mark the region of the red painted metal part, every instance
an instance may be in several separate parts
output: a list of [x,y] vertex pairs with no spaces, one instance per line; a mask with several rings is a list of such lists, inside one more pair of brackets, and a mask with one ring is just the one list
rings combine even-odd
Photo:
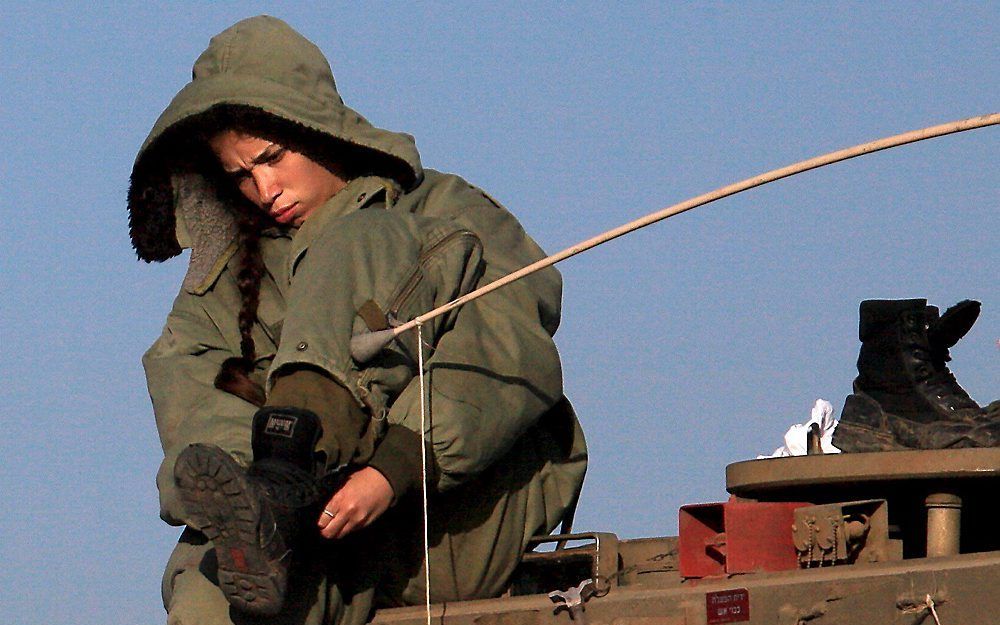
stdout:
[[732,500],[725,502],[682,506],[679,515],[679,571],[683,578],[700,578],[758,571],[778,571],[798,568],[797,554],[792,540],[793,510],[811,504],[802,502],[749,502]]

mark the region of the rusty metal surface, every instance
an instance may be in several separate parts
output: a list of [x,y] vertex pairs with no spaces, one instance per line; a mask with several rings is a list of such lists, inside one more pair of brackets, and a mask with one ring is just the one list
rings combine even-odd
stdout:
[[900,482],[920,480],[1000,478],[1000,448],[981,448],[975,449],[904,451],[870,453],[834,454],[773,458],[745,461],[732,464],[726,467],[726,483],[728,492],[741,497],[753,497],[773,491],[794,487],[814,487],[824,485],[848,485],[860,482]]
[[[618,537],[614,533],[598,532],[586,532],[535,537],[528,543],[532,550],[525,554],[513,575],[506,596],[546,593],[556,590],[563,590],[578,585],[582,579],[590,579],[595,590],[602,591],[620,582],[622,566]],[[552,545],[555,549],[543,549]]]
[[954,555],[960,553],[960,542],[962,498],[949,493],[931,493],[925,500],[925,505],[927,509],[927,553],[928,557]]
[[[671,537],[616,541],[603,533],[586,535],[594,544],[584,544],[577,552],[535,557],[534,565],[551,565],[575,575],[570,584],[525,595],[433,605],[430,612],[436,625],[712,625],[731,622],[752,625],[849,625],[864,623],[903,625],[934,624],[993,625],[1000,610],[1000,594],[994,590],[1000,577],[1000,536],[994,513],[1000,476],[1000,448],[793,457],[738,463],[727,468],[727,486],[739,501],[811,501],[795,520],[793,539],[802,568],[683,580],[679,571],[679,538]],[[427,612],[421,607],[380,610],[373,621],[379,625],[425,625]],[[544,593],[567,590],[575,585],[581,598],[556,604]],[[608,581],[597,592],[581,583],[597,571]],[[609,564],[617,560],[618,572],[609,574]]]
[[[1000,552],[889,562],[866,565],[744,575],[686,583],[672,588],[650,588],[643,586],[620,586],[583,604],[586,625],[707,625],[710,621],[706,599],[710,594],[745,589],[749,599],[747,619],[726,621],[751,625],[855,625],[859,623],[906,625],[933,623],[928,602],[929,597],[942,624],[992,625],[1000,609],[1000,594],[993,590],[1000,575]],[[567,625],[574,623],[566,609],[558,611],[546,595],[460,602],[432,605],[432,620],[438,625]],[[422,606],[378,611],[374,623],[384,625],[424,625],[427,616]]]
[[800,566],[806,568],[848,564],[863,564],[902,559],[901,544],[897,547],[889,537],[887,501],[880,499],[809,506],[797,508],[794,513],[795,520],[792,529],[792,535]]
[[677,537],[658,537],[651,538],[620,540],[619,545],[619,552],[623,567],[619,573],[619,585],[632,585],[641,584],[645,586],[670,587],[679,585],[681,581],[677,573],[679,566],[679,550]]

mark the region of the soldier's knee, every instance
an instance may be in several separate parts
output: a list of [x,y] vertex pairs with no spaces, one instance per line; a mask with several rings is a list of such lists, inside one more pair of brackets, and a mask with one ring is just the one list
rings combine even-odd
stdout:
[[188,528],[183,533],[168,562],[163,578],[163,602],[168,614],[168,625],[197,623],[205,625],[232,625],[230,606],[214,579],[213,558],[208,557],[212,547],[201,534]]

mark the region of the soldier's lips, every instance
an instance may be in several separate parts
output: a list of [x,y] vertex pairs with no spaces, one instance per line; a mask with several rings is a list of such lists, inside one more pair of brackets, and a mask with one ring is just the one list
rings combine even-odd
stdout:
[[281,208],[273,209],[270,212],[272,217],[278,222],[284,224],[290,223],[295,217],[295,207],[299,204],[296,202]]

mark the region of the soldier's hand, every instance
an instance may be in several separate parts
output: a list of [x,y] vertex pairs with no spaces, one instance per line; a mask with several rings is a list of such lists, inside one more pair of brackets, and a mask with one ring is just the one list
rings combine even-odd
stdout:
[[354,531],[369,525],[388,509],[393,499],[394,493],[387,479],[377,470],[371,467],[365,467],[350,475],[325,506],[318,519],[318,525],[322,536],[329,539],[341,538]]

